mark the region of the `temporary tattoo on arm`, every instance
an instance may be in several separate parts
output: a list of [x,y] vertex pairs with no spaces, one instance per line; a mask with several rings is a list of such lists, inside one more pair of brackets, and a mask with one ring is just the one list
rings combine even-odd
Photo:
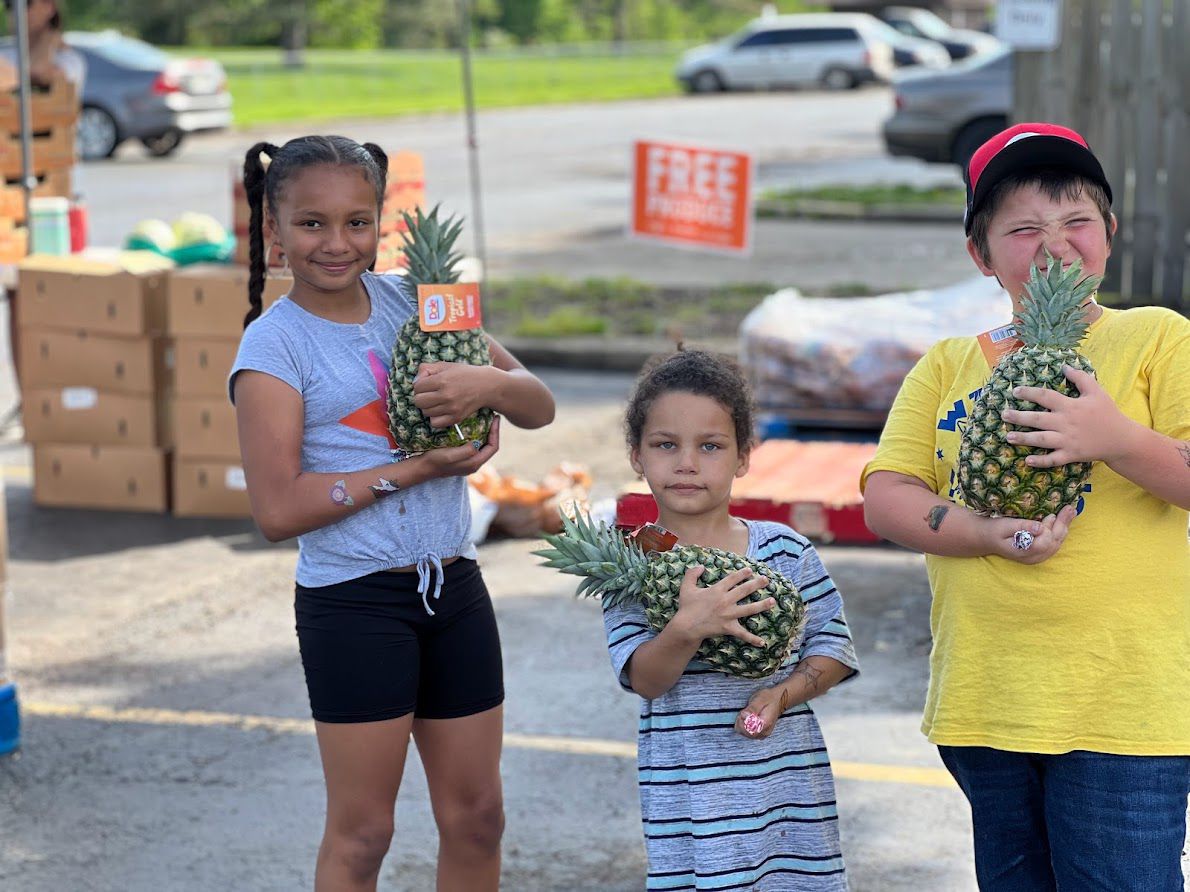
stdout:
[[337,505],[350,506],[355,505],[354,500],[346,490],[346,484],[345,480],[340,480],[333,484],[330,493],[330,497],[332,502]]
[[931,530],[937,532],[950,508],[944,505],[939,505],[930,509],[928,514],[925,519],[928,525]]
[[[802,676],[807,694],[802,699],[803,703],[821,694],[821,681],[823,670],[813,665],[803,662],[797,666],[792,674]],[[783,713],[787,707],[788,689],[783,688],[780,700],[780,712]]]
[[1187,468],[1190,468],[1190,443],[1180,443],[1177,448],[1179,453],[1185,462]]
[[377,500],[398,491],[400,486],[385,478],[380,477],[377,484],[370,485],[369,489]]

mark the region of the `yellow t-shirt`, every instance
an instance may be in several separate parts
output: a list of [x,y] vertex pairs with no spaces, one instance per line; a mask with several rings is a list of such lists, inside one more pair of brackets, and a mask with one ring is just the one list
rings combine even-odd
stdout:
[[[996,556],[972,558],[925,557],[932,591],[930,681],[922,728],[932,743],[1052,754],[1080,749],[1114,754],[1190,755],[1190,550],[1187,512],[1158,499],[1096,461],[1066,542],[1055,556],[1038,565],[1025,565]],[[904,379],[874,458],[864,470],[862,486],[870,472],[888,470],[918,478],[942,496],[958,502],[954,470],[965,417],[991,370],[975,338],[957,338],[938,342]],[[1098,381],[1127,416],[1177,440],[1190,440],[1190,321],[1171,310],[1149,307],[1124,311],[1104,310],[1079,348],[1096,370]]]

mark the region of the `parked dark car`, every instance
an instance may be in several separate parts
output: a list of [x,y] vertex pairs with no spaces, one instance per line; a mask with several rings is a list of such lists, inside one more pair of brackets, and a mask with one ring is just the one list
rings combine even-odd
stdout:
[[86,160],[109,157],[124,140],[139,139],[153,156],[166,156],[177,150],[187,135],[199,131],[227,129],[232,124],[232,99],[227,90],[225,69],[216,61],[198,58],[174,58],[148,44],[112,31],[96,32],[66,32],[65,42],[84,56],[87,66],[77,138],[79,155]]
[[954,28],[930,10],[918,8],[890,6],[877,11],[877,16],[901,33],[916,38],[932,40],[943,46],[953,60],[961,60],[980,53],[992,51],[1003,45],[996,37],[977,31]]
[[883,138],[890,154],[915,157],[930,162],[952,162],[963,167],[981,143],[1007,126],[1013,102],[1012,53],[1007,47],[997,51],[970,58],[938,72],[906,72],[897,77],[893,84],[895,112],[883,125]]

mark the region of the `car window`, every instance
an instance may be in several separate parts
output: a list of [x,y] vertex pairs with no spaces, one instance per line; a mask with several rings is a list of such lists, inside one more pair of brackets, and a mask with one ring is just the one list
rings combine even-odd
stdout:
[[950,26],[943,20],[927,10],[914,10],[909,16],[914,27],[927,38],[938,40],[943,40],[949,37],[951,33]]
[[150,71],[160,70],[168,64],[170,57],[160,50],[142,41],[110,32],[94,33],[68,32],[65,39],[68,44],[77,48],[87,50],[108,61],[121,67]]
[[854,41],[858,39],[857,31],[852,27],[832,28],[820,27],[803,29],[803,42],[810,43],[822,43],[846,41]]
[[754,48],[772,45],[774,36],[777,32],[771,31],[759,31],[745,38],[736,45],[736,49]]

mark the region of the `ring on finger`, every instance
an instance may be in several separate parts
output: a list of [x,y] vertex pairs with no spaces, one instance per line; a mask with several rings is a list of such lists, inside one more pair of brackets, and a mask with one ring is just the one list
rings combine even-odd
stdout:
[[1026,530],[1018,530],[1013,535],[1012,544],[1015,549],[1022,551],[1026,551],[1033,545],[1035,538],[1033,534]]

